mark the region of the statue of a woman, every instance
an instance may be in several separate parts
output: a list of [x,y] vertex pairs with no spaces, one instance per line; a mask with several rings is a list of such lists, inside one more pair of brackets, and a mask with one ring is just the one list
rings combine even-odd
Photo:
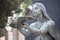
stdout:
[[[48,15],[46,11],[45,6],[42,3],[35,3],[35,4],[33,4],[31,7],[33,8],[31,10],[32,10],[33,17],[37,18],[37,21],[36,22],[30,23],[30,25],[27,24],[25,23],[24,23],[25,24],[23,27],[19,28],[21,32],[25,35],[29,35],[31,33],[34,35],[34,40],[57,40],[57,36],[55,31],[55,28],[54,28],[55,22]],[[19,24],[18,22],[17,24]],[[24,29],[25,27],[26,29]],[[20,19],[21,20],[21,19]],[[19,22],[19,21],[18,21]]]
[[35,37],[34,40],[57,40],[57,37],[55,33],[53,28],[54,28],[55,23],[48,15],[46,11],[45,6],[41,3],[36,3],[32,5],[32,7],[33,17],[37,18],[37,21],[30,24],[31,25],[26,24],[25,23],[24,28],[28,29],[28,31],[30,31],[34,36]]

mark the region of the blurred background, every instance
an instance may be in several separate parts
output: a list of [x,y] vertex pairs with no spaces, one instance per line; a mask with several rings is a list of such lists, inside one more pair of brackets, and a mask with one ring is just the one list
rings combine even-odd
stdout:
[[16,13],[22,12],[21,11],[20,7],[19,9],[20,4],[25,5],[21,3],[23,3],[23,2],[27,5],[26,8],[28,5],[32,5],[32,0],[0,0],[0,37],[3,36],[5,27],[6,25],[8,16],[12,16],[14,14],[10,12],[14,10],[16,11]]

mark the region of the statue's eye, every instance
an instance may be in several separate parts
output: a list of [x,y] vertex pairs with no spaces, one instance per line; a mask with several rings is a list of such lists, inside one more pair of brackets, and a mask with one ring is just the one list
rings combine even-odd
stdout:
[[35,7],[35,9],[38,9],[38,7]]

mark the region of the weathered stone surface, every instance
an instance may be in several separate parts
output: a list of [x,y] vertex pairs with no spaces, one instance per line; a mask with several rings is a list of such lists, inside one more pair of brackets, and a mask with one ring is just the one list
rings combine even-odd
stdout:
[[25,40],[25,36],[19,31],[15,28],[14,27],[12,31],[6,31],[5,34],[5,39],[3,40]]

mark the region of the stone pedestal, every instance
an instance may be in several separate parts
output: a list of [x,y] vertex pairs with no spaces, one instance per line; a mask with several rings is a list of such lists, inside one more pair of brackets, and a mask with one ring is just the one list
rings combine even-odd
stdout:
[[25,36],[19,31],[18,30],[19,36],[18,34],[19,38],[17,39],[21,40],[25,40]]
[[5,34],[5,40],[25,40],[25,36],[19,31],[15,28],[14,27],[11,31],[7,31],[6,29]]

